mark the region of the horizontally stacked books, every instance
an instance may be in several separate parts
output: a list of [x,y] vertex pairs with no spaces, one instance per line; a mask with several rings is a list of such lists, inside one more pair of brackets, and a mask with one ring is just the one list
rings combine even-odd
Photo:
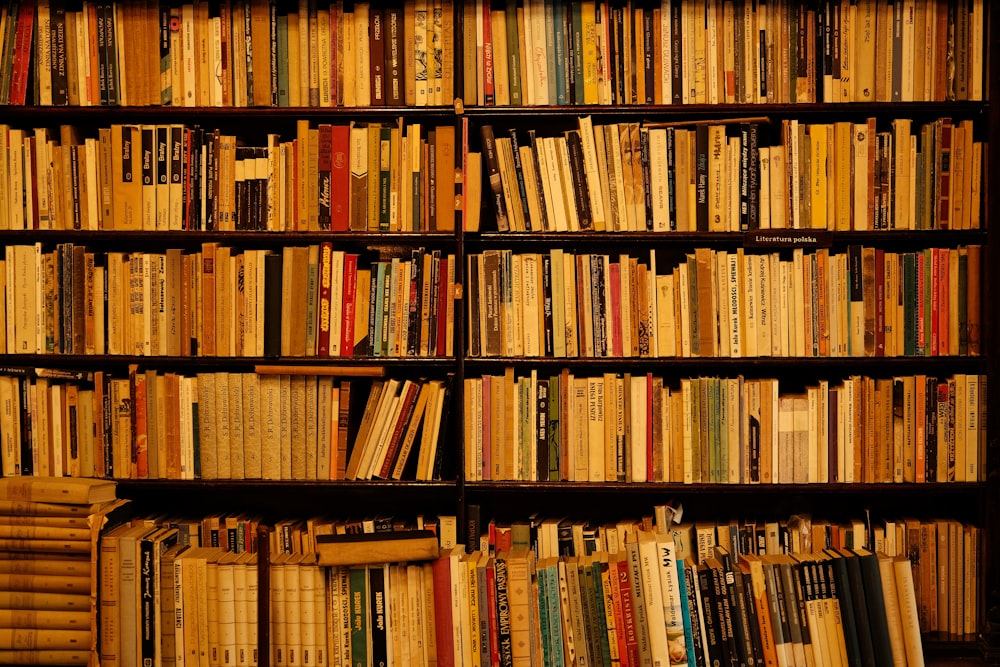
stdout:
[[115,482],[81,478],[35,477],[13,477],[0,480],[0,664],[39,664],[86,665],[97,661],[97,568],[96,548],[101,529],[108,521],[112,512],[127,501],[115,499]]

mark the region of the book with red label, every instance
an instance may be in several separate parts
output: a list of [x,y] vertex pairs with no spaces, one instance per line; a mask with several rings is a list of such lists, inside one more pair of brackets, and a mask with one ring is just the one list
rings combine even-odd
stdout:
[[350,127],[345,125],[335,125],[330,127],[330,148],[331,152],[330,171],[330,230],[337,232],[349,230],[350,200],[350,184],[351,180],[349,151],[350,139]]
[[320,245],[319,284],[319,311],[317,341],[317,356],[326,357],[330,356],[332,281],[332,258],[333,254],[332,243],[324,242]]

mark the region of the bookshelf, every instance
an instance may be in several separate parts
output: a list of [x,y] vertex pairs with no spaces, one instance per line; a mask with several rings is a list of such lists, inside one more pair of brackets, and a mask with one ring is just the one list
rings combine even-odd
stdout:
[[[287,471],[279,460],[277,472],[270,476],[252,471],[244,458],[245,472],[225,474],[217,464],[230,453],[217,448],[214,473],[205,474],[205,460],[179,459],[168,474],[164,449],[157,462],[163,475],[138,473],[138,460],[100,473],[98,458],[71,464],[84,466],[82,470],[114,476],[119,480],[119,494],[134,501],[137,508],[152,511],[246,513],[262,516],[265,522],[316,514],[316,508],[333,507],[336,514],[352,514],[355,508],[364,508],[364,513],[395,515],[404,506],[409,513],[458,516],[458,525],[484,528],[487,521],[522,522],[533,516],[586,520],[599,524],[648,514],[652,507],[670,502],[682,505],[686,522],[786,519],[793,515],[808,515],[820,521],[845,522],[865,518],[889,521],[910,518],[927,521],[944,518],[979,527],[978,575],[975,577],[975,632],[960,639],[939,637],[937,632],[924,634],[924,649],[929,658],[1000,659],[1000,639],[997,637],[997,569],[991,566],[998,558],[995,536],[999,519],[1000,491],[996,481],[998,459],[994,434],[980,423],[981,433],[971,436],[965,458],[968,467],[959,470],[955,481],[917,482],[928,478],[930,463],[921,473],[903,469],[906,453],[898,452],[899,471],[895,461],[885,470],[876,463],[893,454],[892,442],[898,436],[875,437],[873,425],[871,453],[865,449],[866,460],[837,460],[837,443],[817,437],[809,441],[810,428],[799,426],[798,433],[806,439],[793,443],[779,442],[779,427],[773,424],[773,451],[766,458],[774,467],[766,472],[774,476],[768,483],[762,469],[750,467],[749,443],[741,437],[747,427],[741,421],[732,432],[740,440],[723,453],[722,443],[731,443],[708,415],[721,408],[706,409],[718,378],[734,381],[728,385],[733,406],[763,390],[774,391],[774,415],[779,416],[778,404],[784,399],[806,401],[833,388],[837,396],[846,397],[856,384],[863,387],[856,395],[859,409],[878,400],[883,422],[892,431],[892,409],[896,383],[901,392],[910,390],[905,382],[925,378],[981,378],[990,385],[998,378],[997,356],[991,345],[996,335],[996,323],[988,304],[1000,292],[1000,273],[993,267],[997,238],[992,219],[998,211],[989,187],[1000,155],[990,128],[1000,126],[1000,114],[990,100],[1000,93],[993,74],[998,70],[1000,23],[988,3],[969,3],[962,11],[984,12],[982,48],[977,57],[982,69],[981,90],[964,92],[965,99],[946,101],[935,86],[940,84],[926,82],[926,97],[914,89],[893,98],[891,76],[888,82],[876,81],[874,53],[871,74],[879,101],[862,97],[860,93],[831,93],[844,96],[824,99],[822,84],[796,91],[796,101],[776,85],[762,94],[748,89],[737,77],[759,75],[750,64],[739,75],[737,66],[725,60],[726,44],[718,43],[719,68],[733,70],[732,90],[719,80],[697,76],[692,69],[640,82],[643,72],[631,71],[632,65],[619,62],[623,72],[636,77],[636,90],[651,91],[646,104],[625,95],[626,81],[618,76],[603,89],[596,81],[579,82],[579,88],[571,90],[563,77],[569,73],[558,67],[548,72],[534,70],[520,82],[521,89],[516,95],[508,49],[501,49],[499,40],[489,62],[472,48],[462,52],[463,41],[467,45],[480,37],[475,32],[475,7],[456,3],[450,29],[439,27],[442,40],[447,34],[457,56],[443,66],[452,70],[454,95],[425,93],[423,97],[386,99],[384,106],[359,102],[359,95],[372,95],[374,88],[343,90],[343,85],[317,91],[317,104],[307,104],[302,94],[274,90],[275,99],[258,97],[246,88],[187,86],[195,102],[171,97],[172,106],[159,106],[152,91],[130,86],[124,93],[124,105],[101,103],[101,90],[76,90],[74,103],[67,105],[30,104],[32,89],[27,90],[28,105],[7,104],[2,111],[0,122],[22,131],[45,127],[56,146],[77,144],[86,150],[84,139],[101,139],[99,131],[128,126],[183,127],[203,131],[206,137],[218,130],[218,136],[236,138],[229,147],[235,156],[238,145],[267,149],[288,145],[285,167],[294,171],[293,139],[308,145],[310,133],[328,125],[349,132],[373,126],[396,132],[386,145],[406,139],[410,128],[419,127],[423,148],[414,149],[428,168],[431,150],[442,150],[430,139],[429,130],[443,130],[434,136],[454,136],[447,148],[461,176],[458,183],[447,169],[434,176],[434,205],[422,200],[417,229],[394,230],[387,218],[381,227],[372,226],[372,214],[362,224],[365,230],[323,228],[323,223],[303,217],[301,224],[293,211],[286,214],[288,224],[276,222],[282,216],[262,210],[260,232],[237,228],[238,202],[217,200],[222,217],[213,222],[183,223],[178,228],[115,229],[94,220],[90,229],[0,229],[0,242],[5,246],[5,259],[12,255],[12,246],[38,247],[46,254],[71,245],[98,256],[98,264],[106,267],[109,257],[142,254],[153,259],[170,248],[182,257],[203,256],[208,247],[225,249],[234,266],[243,266],[250,256],[282,255],[285,248],[317,247],[317,253],[323,245],[358,257],[358,268],[366,267],[375,276],[379,265],[390,267],[394,258],[402,266],[416,251],[447,259],[455,279],[434,286],[447,302],[449,293],[454,314],[451,328],[446,328],[434,340],[449,344],[437,352],[391,353],[389,342],[385,353],[372,354],[370,348],[358,348],[352,356],[292,353],[288,347],[291,330],[270,340],[278,345],[277,355],[250,352],[249,341],[234,342],[223,350],[168,353],[165,341],[160,352],[136,349],[134,343],[143,342],[146,330],[138,329],[117,351],[106,340],[97,344],[98,353],[90,353],[85,343],[57,355],[36,347],[31,354],[12,353],[10,334],[7,335],[8,353],[0,356],[0,365],[17,370],[55,368],[65,372],[71,384],[75,375],[86,378],[80,386],[89,389],[95,373],[124,382],[133,391],[135,367],[146,372],[146,381],[155,384],[158,376],[208,377],[265,377],[257,372],[259,366],[282,366],[284,376],[308,376],[317,388],[321,377],[330,378],[329,391],[340,391],[346,379],[352,387],[349,431],[353,439],[361,422],[370,388],[382,380],[436,382],[448,410],[442,410],[441,433],[435,443],[440,450],[438,466],[420,477],[415,471],[423,442],[422,430],[410,462],[401,471],[400,479],[375,479],[372,474],[346,479],[335,471],[325,480],[314,462],[318,453],[287,451]],[[812,265],[818,272],[820,259],[840,267],[843,281],[852,275],[852,253],[873,249],[900,269],[909,258],[942,257],[941,261],[966,287],[979,284],[979,330],[978,354],[971,350],[972,340],[963,335],[962,346],[917,355],[913,347],[919,344],[898,334],[890,341],[882,339],[883,355],[866,351],[863,330],[859,348],[851,338],[851,322],[822,325],[817,313],[814,337],[800,338],[796,348],[796,325],[808,316],[794,309],[793,300],[784,308],[776,284],[765,295],[778,297],[771,315],[778,315],[768,353],[752,353],[746,313],[753,309],[752,290],[740,279],[732,283],[739,298],[738,314],[730,317],[719,304],[724,300],[723,286],[706,295],[691,294],[687,307],[697,311],[699,305],[719,309],[718,328],[689,323],[689,341],[682,342],[676,334],[683,316],[681,306],[662,316],[648,304],[650,315],[643,324],[650,326],[642,343],[638,342],[639,322],[632,323],[633,331],[613,330],[614,316],[605,320],[593,314],[595,304],[610,305],[611,286],[597,298],[573,289],[572,275],[581,283],[600,290],[593,282],[589,264],[584,278],[582,264],[575,264],[572,274],[564,274],[562,320],[556,319],[547,333],[545,312],[528,313],[522,308],[505,322],[500,321],[506,302],[479,298],[486,295],[486,285],[474,284],[470,268],[481,262],[519,258],[518,277],[507,287],[510,291],[528,284],[521,271],[535,270],[539,279],[543,276],[542,261],[553,261],[553,251],[563,258],[603,258],[600,270],[614,266],[618,276],[622,270],[646,277],[674,277],[665,294],[676,294],[672,302],[682,301],[681,266],[695,275],[719,277],[721,264],[736,255],[742,258],[762,258],[761,264],[777,282],[783,270],[791,280],[796,261]],[[951,207],[947,215],[959,214],[969,222],[963,229],[941,221],[936,211],[927,209],[935,203],[934,183],[912,191],[913,229],[890,229],[895,223],[888,213],[897,201],[885,202],[885,214],[874,208],[856,225],[848,212],[847,222],[831,220],[828,226],[764,235],[763,240],[745,213],[742,219],[751,228],[740,231],[741,205],[752,202],[739,196],[740,146],[745,145],[752,127],[758,149],[790,146],[790,127],[798,127],[796,140],[812,137],[804,128],[829,130],[828,141],[815,147],[835,163],[837,126],[849,123],[847,141],[852,130],[863,127],[895,141],[902,137],[915,149],[912,165],[924,164],[926,157],[916,157],[928,132],[932,134],[948,118],[950,132],[960,127],[973,148],[973,140],[981,146],[981,186],[973,208]],[[610,128],[604,137],[621,136],[622,128],[644,133],[630,137],[629,153],[643,151],[638,137],[650,137],[650,130],[664,131],[658,137],[688,141],[691,156],[696,156],[701,128],[715,128],[712,140],[721,140],[720,151],[731,150],[730,171],[710,172],[708,165],[701,171],[691,158],[686,166],[671,162],[662,166],[677,175],[685,168],[692,194],[681,209],[664,207],[653,212],[653,194],[641,204],[647,211],[626,211],[623,204],[621,220],[606,208],[603,230],[568,231],[575,228],[588,228],[582,217],[583,199],[572,202],[574,196],[584,196],[591,216],[594,195],[610,206],[612,193],[600,190],[617,176],[613,150],[607,149],[590,191],[574,191],[572,179],[560,186],[555,181],[549,185],[563,191],[542,194],[540,199],[562,199],[565,220],[548,219],[536,231],[524,231],[525,220],[536,222],[553,213],[529,210],[527,195],[517,224],[513,210],[503,232],[493,197],[499,194],[505,207],[520,206],[518,185],[503,178],[502,188],[498,194],[489,178],[490,168],[483,133],[489,127],[500,140],[518,139],[525,157],[535,152],[530,141],[580,136],[582,118],[594,128]],[[633,437],[602,424],[603,433],[619,439],[613,454],[608,453],[608,439],[588,439],[594,459],[571,454],[564,434],[561,449],[551,451],[575,462],[579,468],[550,467],[551,474],[539,475],[537,429],[525,428],[515,433],[504,425],[508,412],[490,416],[483,381],[488,376],[498,392],[521,390],[529,403],[540,379],[547,387],[561,386],[564,402],[572,401],[567,386],[556,381],[572,374],[574,380],[594,380],[586,386],[602,392],[630,381],[648,378],[648,384],[636,385],[636,396],[649,396],[651,418],[653,388],[666,388],[662,418],[671,425],[668,429],[648,427],[650,444],[655,437],[667,439],[658,455],[645,447],[632,451],[623,445]],[[704,396],[706,410],[698,423],[711,430],[715,449],[706,440],[697,454],[710,457],[701,467],[693,459],[685,464],[684,454],[692,455],[698,433],[683,435],[680,421]],[[821,178],[829,192],[815,197],[827,197],[832,217],[868,203],[860,192],[842,204],[833,191],[843,184],[834,182],[836,167],[832,166],[829,178]],[[560,334],[559,321],[565,329],[570,320],[591,326],[588,331],[576,331],[576,351],[557,350],[545,334]],[[304,323],[312,305],[299,303],[299,292],[287,278],[276,283],[285,288],[285,302],[303,307],[301,313],[281,312],[281,320],[293,317]],[[534,174],[557,174],[561,161],[569,165],[572,149],[567,141],[565,159],[555,144],[548,155],[552,163],[534,167]],[[474,171],[462,173],[464,154],[483,155],[482,178],[474,180]],[[286,26],[299,7],[278,1],[275,11],[276,25]],[[574,59],[560,38],[551,43],[553,64]],[[289,201],[323,201],[321,184],[312,192],[286,192]],[[403,207],[412,190],[391,193],[399,199],[379,210],[381,202],[372,203],[375,218],[393,206]],[[998,405],[995,391],[984,398],[978,415],[982,422]],[[835,178],[844,177],[853,194],[855,183],[849,154]],[[738,327],[742,340],[739,353],[723,331],[724,323]],[[487,62],[498,79],[477,88],[476,72],[482,76]],[[968,271],[970,246],[978,248],[979,275]],[[938,280],[934,294],[944,299],[959,291]],[[700,34],[684,21],[695,23],[694,16],[678,15],[683,35]],[[515,442],[522,448],[498,465],[496,455]],[[795,211],[785,207],[780,215],[787,218],[812,216],[811,209]],[[672,352],[655,323],[675,332]],[[849,317],[850,308],[829,306],[830,318]],[[698,80],[699,91],[679,90],[679,81]],[[886,179],[904,166],[901,161],[886,162]],[[960,315],[967,324],[976,313],[971,300]],[[590,310],[589,317],[565,310],[567,302]],[[287,265],[296,265],[308,252],[284,255]],[[782,63],[768,62],[765,55],[761,64],[768,72],[779,71]],[[343,457],[340,463],[346,471],[351,451],[342,439]],[[782,466],[800,453],[807,459],[802,466]],[[231,336],[239,324],[234,314],[225,326]],[[246,66],[224,79],[235,86]],[[139,63],[139,51],[127,51],[128,63]],[[495,324],[498,338],[490,340],[484,329]],[[635,3],[635,9],[652,10],[656,3]],[[233,102],[240,97],[254,100],[244,108]],[[825,447],[826,456],[809,453],[811,447]],[[910,120],[909,129],[898,129],[894,121]],[[609,325],[602,334],[592,328],[599,321]],[[663,45],[663,36],[649,34],[650,42]],[[464,211],[449,203],[457,198],[468,206]],[[499,309],[489,322],[484,307]],[[764,347],[764,331],[758,332],[755,343]],[[510,410],[508,394],[495,393]],[[586,391],[575,405],[588,407]],[[580,53],[585,67],[595,55]],[[412,210],[392,220],[414,219]],[[638,412],[629,412],[624,422],[639,419]],[[704,177],[704,205],[697,179]],[[733,3],[718,3],[721,16]],[[901,294],[906,288],[899,276],[894,277]],[[289,70],[275,72],[276,77],[293,77]],[[718,223],[698,217],[718,214]],[[614,198],[627,196],[624,183]],[[840,326],[831,343],[830,326]],[[934,474],[946,474],[947,456],[940,460],[946,466]],[[808,189],[810,182],[804,175],[799,185]],[[786,9],[799,9],[799,2],[785,4]],[[718,197],[715,208],[709,209],[709,198]],[[174,441],[163,432],[158,442]],[[243,53],[251,62],[261,54]],[[79,135],[59,131],[71,126]],[[573,409],[567,406],[561,417],[568,417]],[[70,460],[58,464],[69,472]],[[474,535],[459,535],[474,544]],[[808,277],[798,289],[809,289]],[[942,332],[953,337],[957,327]],[[322,215],[323,204],[317,204],[317,216]],[[802,82],[819,78],[801,75]],[[784,34],[784,39],[797,39],[798,35]],[[750,43],[732,49],[743,52]],[[461,103],[450,105],[449,99],[459,98]],[[224,215],[234,215],[232,227]],[[533,270],[523,260],[536,261]],[[553,309],[561,299],[553,294]],[[66,378],[56,378],[51,384],[61,384]],[[559,394],[549,394],[550,406]],[[263,350],[264,340],[252,341]],[[529,20],[526,31],[537,29]],[[502,90],[501,71],[508,89]],[[266,646],[267,634],[261,635],[262,646]],[[959,309],[952,311],[953,320],[959,317]],[[539,291],[533,297],[537,301],[544,297]],[[259,285],[261,302],[267,300]],[[492,455],[492,470],[485,465]],[[620,320],[624,306],[616,308]],[[694,353],[695,345],[707,346]],[[975,32],[967,36],[973,45]],[[451,81],[442,70],[442,80]],[[972,185],[966,191],[974,198]],[[27,81],[37,73],[31,69]],[[550,84],[544,76],[558,80]],[[736,98],[740,89],[746,97]],[[792,181],[782,180],[791,189]],[[503,67],[500,58],[508,56]]]

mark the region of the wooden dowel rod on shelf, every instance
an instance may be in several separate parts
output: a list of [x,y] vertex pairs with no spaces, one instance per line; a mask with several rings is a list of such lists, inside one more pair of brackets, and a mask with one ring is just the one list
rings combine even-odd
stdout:
[[255,372],[260,375],[309,375],[355,377],[383,377],[385,373],[385,366],[354,366],[332,365],[278,365],[255,365]]
[[751,116],[753,117],[731,118],[723,118],[703,119],[680,121],[644,121],[642,125],[648,128],[656,128],[683,127],[703,125],[727,125],[745,123],[770,124],[770,118],[767,116]]

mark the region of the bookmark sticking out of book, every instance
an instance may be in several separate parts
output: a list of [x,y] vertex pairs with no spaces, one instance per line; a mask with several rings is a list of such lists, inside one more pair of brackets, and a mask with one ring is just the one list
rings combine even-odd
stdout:
[[405,530],[391,532],[338,535],[320,535],[316,537],[319,566],[361,565],[374,563],[431,560],[437,558],[439,554],[438,538],[432,530]]

